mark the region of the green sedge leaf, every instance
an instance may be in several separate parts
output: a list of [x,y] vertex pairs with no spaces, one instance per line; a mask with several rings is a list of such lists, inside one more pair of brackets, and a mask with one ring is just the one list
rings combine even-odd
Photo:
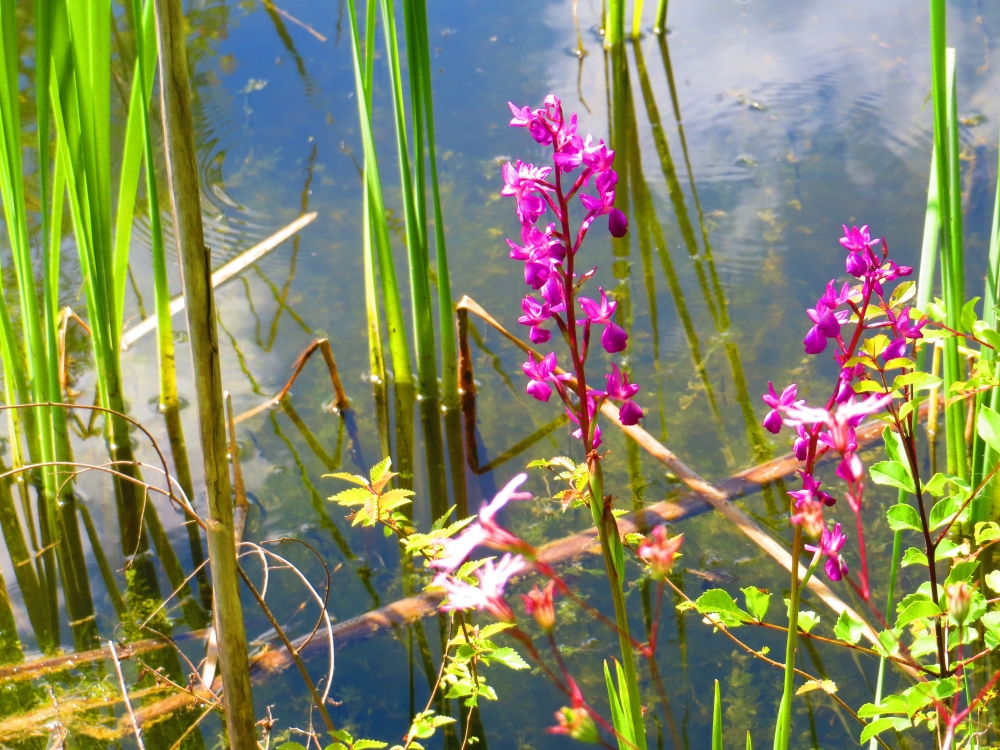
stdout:
[[922,530],[919,516],[917,510],[907,504],[897,504],[890,507],[887,512],[888,521],[890,528],[894,531],[898,531],[906,529],[918,531]]

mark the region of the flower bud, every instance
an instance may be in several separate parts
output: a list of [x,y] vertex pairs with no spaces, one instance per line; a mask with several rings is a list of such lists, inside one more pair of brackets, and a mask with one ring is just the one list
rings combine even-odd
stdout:
[[946,587],[945,591],[947,599],[947,608],[949,613],[955,622],[960,625],[964,623],[970,614],[972,590],[966,582],[960,582]]
[[555,625],[555,613],[553,600],[555,581],[551,581],[541,590],[536,584],[527,595],[521,595],[527,614],[532,615],[540,628],[545,632],[551,632]]
[[596,744],[600,742],[600,736],[596,725],[586,708],[581,706],[577,708],[563,707],[554,714],[560,725],[547,729],[550,734],[563,734],[581,742]]
[[668,539],[665,525],[661,525],[654,528],[649,535],[640,545],[637,551],[638,555],[649,565],[653,579],[662,580],[671,572],[675,557],[683,541],[683,534]]

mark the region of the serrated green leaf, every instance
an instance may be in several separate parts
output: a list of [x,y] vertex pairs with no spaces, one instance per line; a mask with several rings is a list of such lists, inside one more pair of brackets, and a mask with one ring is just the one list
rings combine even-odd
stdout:
[[374,485],[381,480],[385,474],[389,469],[391,465],[391,456],[387,456],[382,460],[370,468],[370,476],[371,484]]
[[915,548],[907,548],[904,552],[900,563],[902,567],[917,565],[927,566],[928,561],[925,553]]
[[947,475],[937,472],[929,480],[923,484],[923,491],[938,497],[944,495],[949,478]]
[[834,629],[836,637],[853,645],[858,643],[864,631],[864,624],[853,617],[845,610],[840,615]]
[[492,661],[496,661],[511,669],[517,670],[526,669],[530,666],[512,647],[502,647],[489,654],[488,658]]
[[941,500],[936,503],[931,510],[928,521],[932,530],[939,528],[949,522],[959,510],[962,504],[962,498],[958,496],[952,495]]
[[1000,538],[1000,524],[991,521],[979,522],[975,525],[975,541],[977,546],[981,546],[987,542]]
[[869,703],[862,706],[858,711],[859,718],[871,718],[882,714],[907,713],[907,704],[905,700],[897,695],[890,695],[885,697],[879,705]]
[[900,628],[918,619],[935,617],[942,614],[941,610],[939,606],[928,600],[915,602],[906,607],[897,617],[896,628]]
[[699,597],[694,603],[700,614],[715,614],[719,616],[723,623],[729,627],[735,627],[745,622],[752,622],[754,618],[747,613],[739,609],[731,595],[723,589],[711,589]]
[[307,750],[304,746],[299,743],[289,741],[291,742],[285,742],[277,746],[276,750]]
[[799,612],[798,619],[798,626],[803,632],[808,633],[820,622],[820,616],[815,612],[808,610],[803,610]]
[[753,586],[749,586],[740,590],[744,593],[747,610],[759,623],[763,621],[769,608],[771,598],[771,594],[766,591]]
[[323,475],[324,477],[328,477],[340,479],[346,481],[365,487],[369,486],[368,480],[360,475],[351,474],[346,472],[337,472],[335,473]]
[[938,377],[922,371],[914,371],[897,376],[893,382],[893,389],[901,389],[907,386],[911,386],[916,391],[928,389],[940,385],[943,381]]
[[887,512],[888,521],[890,528],[894,531],[898,531],[906,529],[921,531],[919,515],[916,509],[907,504],[897,504],[890,507]]
[[985,582],[986,586],[996,593],[1000,593],[1000,570],[993,570],[985,576]]
[[980,437],[995,451],[1000,453],[1000,415],[984,403],[979,410],[977,418],[977,431]]
[[378,750],[387,747],[388,743],[380,741],[361,739],[354,742],[353,747],[354,750]]
[[873,482],[881,485],[895,487],[915,495],[915,487],[907,469],[903,464],[893,461],[882,461],[870,467],[869,472]]
[[961,582],[969,582],[974,572],[980,564],[978,560],[967,560],[955,564],[952,568],[943,585],[948,586]]
[[911,360],[905,357],[897,357],[886,362],[883,368],[885,371],[897,369],[909,369],[914,367],[915,363]]
[[329,501],[334,502],[340,505],[347,507],[359,505],[363,505],[374,497],[367,489],[359,488],[350,488],[328,498]]
[[916,293],[916,285],[915,281],[910,280],[899,283],[893,291],[888,303],[890,308],[894,308],[903,304],[914,297]]
[[504,622],[496,622],[482,627],[479,632],[480,638],[487,639],[491,638],[495,635],[514,626],[513,624]]

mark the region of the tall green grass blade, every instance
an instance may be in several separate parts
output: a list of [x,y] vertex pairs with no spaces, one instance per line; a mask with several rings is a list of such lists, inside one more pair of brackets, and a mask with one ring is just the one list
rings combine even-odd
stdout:
[[[135,29],[137,62],[134,72],[127,117],[119,180],[114,245],[115,300],[119,318],[123,315],[126,289],[127,269],[138,186],[145,153],[144,142],[146,135],[150,99],[154,80],[157,49],[155,35],[155,22],[152,0],[146,0],[145,7],[140,13],[140,3],[135,0],[128,0],[132,15],[142,23]],[[120,318],[117,325],[123,325]]]
[[[957,128],[950,128],[954,97],[947,91],[954,86],[954,57],[947,52],[945,0],[930,0],[932,82],[932,93],[934,108],[934,142],[938,188],[938,208],[941,219],[942,290],[948,313],[948,325],[957,329],[964,298],[963,282],[960,276],[961,266],[961,212],[955,217],[955,206],[960,206],[960,192],[958,198],[952,197],[958,165],[952,165],[953,141],[957,146]],[[963,402],[956,402],[945,410],[948,471],[964,478],[967,474],[964,435]],[[944,392],[948,394],[951,384],[962,378],[956,340],[950,338],[945,345],[944,368]]]
[[658,5],[656,14],[656,18],[654,26],[654,33],[658,35],[664,35],[667,33],[666,20],[668,9],[668,4],[669,0],[658,0]]
[[718,680],[714,680],[714,687],[713,715],[712,732],[712,741],[711,739],[712,750],[723,750],[723,739],[722,710],[720,684]]
[[[425,228],[418,220],[413,176],[410,170],[409,147],[400,61],[393,0],[381,0],[382,14],[389,65],[396,135],[410,281],[411,310],[413,319],[414,343],[417,371],[417,393],[423,398],[437,398],[438,390],[435,338]],[[417,152],[415,160],[423,167],[421,133],[416,133]],[[418,99],[413,97],[415,113]],[[420,70],[411,63],[411,71]]]
[[414,139],[415,196],[419,223],[424,232],[424,247],[428,247],[426,220],[423,160],[423,140],[425,138],[432,196],[439,318],[442,402],[445,409],[445,427],[454,502],[461,513],[467,506],[461,420],[459,413],[458,363],[456,328],[438,173],[433,93],[426,5],[425,0],[405,0],[404,13],[407,20],[407,55],[411,76],[411,98],[415,124]]
[[626,0],[607,0],[607,11],[605,23],[605,47],[612,47],[624,41],[625,35],[625,30]]
[[644,0],[634,0],[633,9],[633,14],[631,34],[632,39],[638,39],[641,35],[642,14],[643,12]]
[[[389,235],[370,116],[370,89],[365,85],[354,0],[348,0],[348,8],[360,126],[365,160],[365,177],[367,184],[370,216],[374,231],[374,243],[376,248],[388,331],[390,355],[393,366],[393,376],[396,383],[412,383],[412,370]],[[374,38],[374,0],[369,0],[369,40]],[[373,45],[368,44],[365,51],[369,64],[374,54]]]

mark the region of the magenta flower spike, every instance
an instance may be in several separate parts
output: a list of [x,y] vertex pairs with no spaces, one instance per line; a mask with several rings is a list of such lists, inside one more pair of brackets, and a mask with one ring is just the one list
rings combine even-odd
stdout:
[[528,294],[522,301],[521,305],[524,314],[517,319],[520,324],[531,327],[530,334],[531,341],[536,344],[546,343],[550,339],[551,333],[547,329],[541,328],[543,324],[551,318],[551,311],[548,303],[544,301],[540,303]]

